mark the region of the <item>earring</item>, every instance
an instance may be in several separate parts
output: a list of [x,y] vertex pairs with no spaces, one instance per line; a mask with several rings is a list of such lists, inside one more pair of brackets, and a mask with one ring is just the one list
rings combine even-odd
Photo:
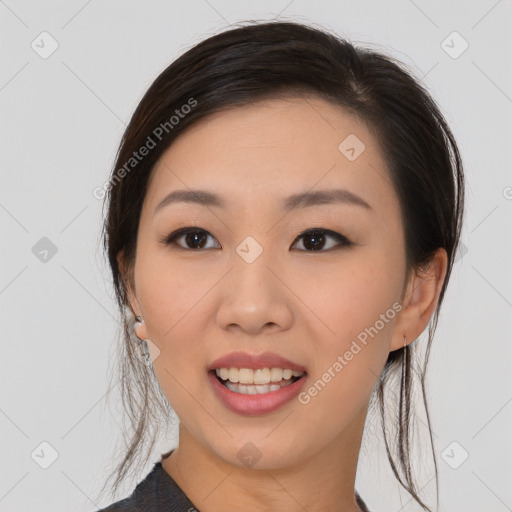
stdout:
[[134,333],[138,341],[144,341],[137,337],[136,330],[139,326],[140,326],[144,324],[144,321],[142,317],[138,315],[136,316],[135,317],[135,321],[136,320],[133,326]]

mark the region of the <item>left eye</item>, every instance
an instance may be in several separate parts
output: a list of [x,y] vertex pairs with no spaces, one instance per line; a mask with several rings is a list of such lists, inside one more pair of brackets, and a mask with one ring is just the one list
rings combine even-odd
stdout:
[[[329,230],[316,228],[307,230],[298,236],[296,240],[301,241],[304,249],[299,249],[308,252],[324,252],[332,249],[337,246],[343,246],[347,247],[353,244],[345,236]],[[202,229],[194,228],[181,228],[163,239],[162,242],[167,245],[178,245],[179,248],[186,249],[202,249],[221,248],[220,244],[208,247],[206,243],[207,236],[215,240],[208,232]],[[185,246],[176,242],[183,237],[185,241]],[[336,242],[331,244],[325,243],[329,238]],[[325,245],[329,245],[326,249]]]
[[324,248],[324,253],[326,250],[330,250],[334,247],[332,245],[326,249],[324,247],[326,239],[330,238],[336,241],[334,248],[338,245],[347,247],[353,244],[344,235],[328,230],[314,228],[316,229],[311,229],[299,235],[298,239],[303,239],[303,245],[308,252],[313,252],[318,251],[322,248]]

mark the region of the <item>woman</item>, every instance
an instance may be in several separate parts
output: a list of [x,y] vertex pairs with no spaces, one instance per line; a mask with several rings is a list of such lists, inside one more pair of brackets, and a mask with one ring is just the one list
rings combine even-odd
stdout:
[[[147,456],[146,433],[153,437],[174,411],[179,419],[179,446],[165,453],[130,496],[103,510],[245,510],[369,511],[355,487],[355,475],[368,408],[378,405],[390,464],[398,480],[424,510],[431,510],[419,495],[411,466],[413,351],[425,349],[425,366],[459,240],[463,213],[464,186],[462,165],[454,138],[435,102],[403,66],[379,53],[359,48],[332,34],[296,23],[266,21],[232,29],[202,41],[171,64],[153,83],[138,106],[124,134],[108,189],[104,240],[124,325],[122,368],[123,399],[134,431],[116,474],[116,489],[137,458]],[[429,336],[423,347],[414,342],[428,326]],[[392,418],[393,437],[390,441],[385,422],[388,412]],[[418,380],[424,396],[424,367]],[[396,379],[398,392],[387,390]]]

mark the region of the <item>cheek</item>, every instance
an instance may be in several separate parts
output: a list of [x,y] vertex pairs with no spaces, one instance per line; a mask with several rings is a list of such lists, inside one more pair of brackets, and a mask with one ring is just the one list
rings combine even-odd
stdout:
[[339,263],[320,264],[308,271],[301,269],[294,278],[294,290],[304,303],[309,306],[326,328],[326,340],[329,333],[335,337],[355,336],[364,328],[374,324],[392,305],[400,297],[401,283],[398,266],[370,252],[359,251],[352,256],[341,258]]
[[389,352],[389,344],[397,316],[396,306],[398,295],[396,283],[386,273],[373,271],[361,265],[359,270],[341,271],[331,275],[331,279],[323,282],[320,292],[311,296],[309,304],[329,330],[321,323],[313,335],[315,343],[312,361],[310,376],[299,402],[310,415],[312,424],[317,423],[316,428],[323,429],[327,436],[335,436],[366,403],[381,372]]
[[178,337],[183,325],[187,323],[191,311],[201,295],[201,291],[198,287],[198,276],[189,275],[186,266],[182,268],[169,264],[169,258],[152,253],[142,251],[138,256],[136,270],[136,287],[138,297],[144,308],[144,316],[149,338],[157,344],[162,352],[167,350],[169,345]]
[[[139,253],[136,269],[136,284],[138,297],[144,306],[144,315],[148,336],[160,351],[160,357],[154,361],[155,371],[166,369],[172,375],[180,375],[180,382],[185,381],[191,386],[195,374],[187,369],[193,368],[197,370],[206,364],[204,354],[207,341],[217,335],[211,331],[214,326],[212,299],[215,289],[219,284],[219,273],[212,271],[212,265],[197,258],[183,259],[172,257],[164,251],[160,252],[148,250]],[[171,379],[170,384],[176,386]]]
[[389,344],[398,313],[401,308],[399,301],[402,282],[399,257],[394,260],[377,253],[360,251],[352,257],[346,257],[341,264],[330,265],[324,276],[318,269],[313,275],[305,273],[301,280],[297,282],[297,293],[315,314],[306,313],[311,317],[310,327],[314,325],[314,347],[309,347],[310,352],[314,351],[314,378],[319,379],[327,372],[331,372],[331,378],[328,374],[321,380],[338,382],[329,386],[334,394],[337,388],[341,394],[354,386],[370,390],[381,371],[389,352]]
[[[205,337],[204,325],[198,320],[206,318],[207,301],[201,299],[217,280],[214,276],[202,276],[192,272],[184,265],[180,267],[175,265],[171,266],[165,259],[152,258],[145,261],[141,254],[138,278],[138,296],[145,309],[145,320],[148,338],[158,347],[159,355],[153,362],[154,371],[163,393],[180,418],[187,418],[190,410],[194,410],[194,403],[190,398],[191,394],[199,399],[204,391],[198,384],[198,378],[205,363],[203,358]],[[206,381],[206,371],[204,376],[203,386]]]

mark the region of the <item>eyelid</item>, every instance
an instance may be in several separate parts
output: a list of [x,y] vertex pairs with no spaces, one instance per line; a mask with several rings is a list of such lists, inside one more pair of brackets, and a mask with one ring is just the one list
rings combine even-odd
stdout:
[[[337,249],[349,247],[355,244],[344,235],[335,231],[326,228],[314,227],[303,231],[293,240],[292,247],[305,236],[309,233],[314,233],[319,232],[336,240],[339,243],[334,247],[326,250],[310,251],[301,249],[298,251],[303,252],[316,253],[329,252]],[[178,249],[190,252],[198,252],[211,249],[212,248],[202,249],[193,249],[180,246],[174,241],[181,236],[192,232],[196,232],[204,234],[211,237],[216,240],[212,234],[203,228],[192,226],[185,226],[174,231],[170,234],[163,237],[160,242],[168,246],[173,245]],[[221,244],[217,241],[219,245]]]
[[174,245],[178,249],[189,251],[193,251],[198,252],[201,250],[207,250],[205,249],[192,249],[181,246],[174,242],[178,238],[182,236],[192,232],[196,232],[211,236],[212,238],[216,238],[213,235],[203,228],[191,226],[185,226],[187,227],[180,228],[174,231],[168,235],[166,235],[159,241],[165,245]]
[[333,238],[339,242],[335,247],[325,250],[312,251],[300,250],[300,252],[316,253],[329,252],[341,248],[350,246],[355,244],[344,235],[335,231],[330,230],[326,228],[317,227],[313,227],[305,230],[297,236],[292,245],[295,245],[297,241],[309,233],[313,233],[318,232],[322,233],[326,236]]

